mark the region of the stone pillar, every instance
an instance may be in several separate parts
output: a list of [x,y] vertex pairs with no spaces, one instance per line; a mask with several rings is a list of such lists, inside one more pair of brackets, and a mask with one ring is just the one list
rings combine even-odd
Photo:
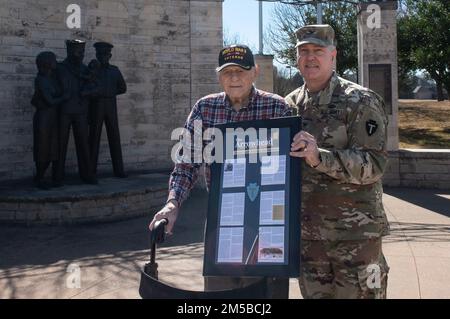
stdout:
[[259,66],[260,73],[258,78],[256,81],[255,86],[259,89],[270,92],[273,92],[274,81],[273,78],[273,55],[256,54],[254,55],[255,59],[255,63]]
[[223,36],[222,25],[222,0],[189,0],[190,14],[190,31],[191,75],[191,107],[197,100],[205,95],[221,91],[215,70],[217,63],[219,53],[222,48],[222,40]]
[[388,150],[397,150],[399,142],[398,129],[398,77],[396,15],[397,1],[377,1],[359,4],[357,29],[358,43],[359,81],[360,84],[373,90],[379,94],[384,98],[389,121],[388,132],[388,142],[387,146]]

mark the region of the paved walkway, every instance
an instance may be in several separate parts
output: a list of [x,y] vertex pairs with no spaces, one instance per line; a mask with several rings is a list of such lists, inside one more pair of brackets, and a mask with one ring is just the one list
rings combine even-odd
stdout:
[[[112,223],[66,227],[46,226],[36,227],[0,226],[0,298],[139,298],[138,291],[140,268],[146,261],[148,253],[147,225],[150,217]],[[396,188],[387,188],[385,192],[384,201],[393,233],[384,240],[384,249],[390,268],[388,298],[450,298],[450,192]],[[203,259],[203,225],[205,216],[206,198],[204,191],[194,190],[190,200],[185,203],[173,236],[158,250],[160,280],[185,289],[202,290],[204,285],[201,274]],[[80,267],[81,287],[68,288],[72,274],[67,272],[68,266],[75,264]],[[297,282],[291,278],[290,298],[301,298]]]

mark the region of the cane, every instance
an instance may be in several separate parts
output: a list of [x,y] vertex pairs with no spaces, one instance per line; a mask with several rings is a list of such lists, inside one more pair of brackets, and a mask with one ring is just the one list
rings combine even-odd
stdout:
[[163,219],[158,221],[154,225],[153,229],[150,234],[150,245],[151,249],[150,258],[150,262],[144,265],[144,269],[145,273],[158,281],[158,265],[155,261],[156,251],[156,244],[164,243],[165,237],[165,227],[168,223],[168,219]]

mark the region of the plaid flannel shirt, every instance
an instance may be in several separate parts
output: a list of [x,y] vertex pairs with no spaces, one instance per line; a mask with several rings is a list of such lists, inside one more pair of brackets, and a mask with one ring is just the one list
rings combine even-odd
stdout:
[[[242,121],[267,119],[288,116],[292,115],[291,108],[287,105],[282,97],[278,95],[259,90],[253,87],[251,93],[248,105],[242,108],[238,111],[234,110],[229,100],[224,92],[208,95],[197,101],[190,113],[184,126],[189,132],[192,137],[200,138],[202,142],[201,149],[194,150],[195,143],[191,143],[191,149],[192,153],[202,154],[203,149],[208,141],[201,139],[205,130],[218,124]],[[178,201],[179,205],[187,198],[198,177],[199,168],[201,167],[202,163],[176,163],[169,181],[169,193],[168,200],[174,199]],[[209,165],[205,165],[205,172],[206,184],[209,189],[210,173]],[[194,121],[201,121],[202,131],[198,130],[194,132]]]

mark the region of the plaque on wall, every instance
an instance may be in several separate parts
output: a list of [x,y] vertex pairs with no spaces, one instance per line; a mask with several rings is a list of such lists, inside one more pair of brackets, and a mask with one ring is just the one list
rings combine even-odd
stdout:
[[387,114],[392,115],[392,79],[391,64],[368,64],[369,72],[369,88],[379,94],[383,99],[385,103],[386,109]]
[[215,136],[215,141],[222,141],[226,149],[218,160],[211,165],[211,186],[209,197],[205,243],[204,268],[203,272],[204,276],[259,276],[298,277],[300,264],[300,196],[301,190],[300,159],[289,155],[292,140],[295,134],[300,131],[301,121],[299,117],[289,117],[285,118],[230,123],[217,126],[221,133]]

